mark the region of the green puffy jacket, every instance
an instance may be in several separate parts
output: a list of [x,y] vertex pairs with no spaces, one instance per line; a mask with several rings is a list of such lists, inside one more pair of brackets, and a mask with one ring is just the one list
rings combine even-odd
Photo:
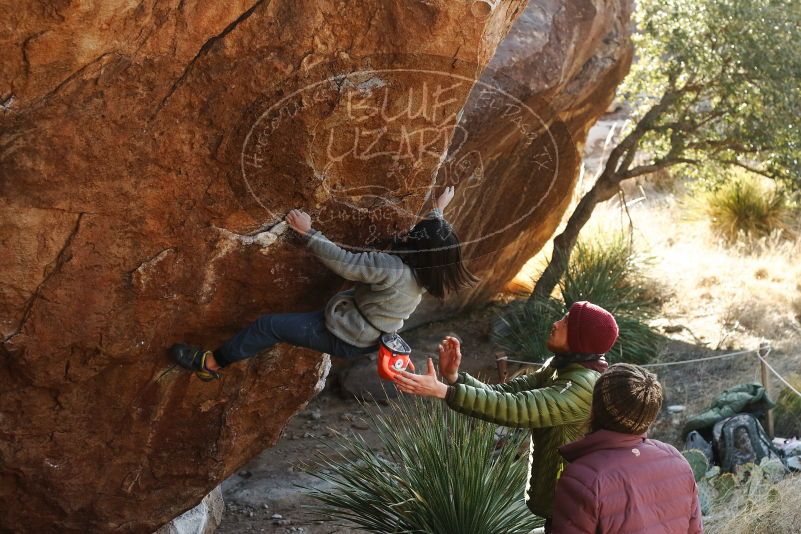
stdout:
[[551,518],[556,484],[565,466],[565,461],[558,452],[558,447],[583,437],[589,429],[589,417],[594,385],[601,373],[573,362],[558,370],[552,367],[549,359],[542,368],[536,372],[522,376],[503,384],[487,385],[465,373],[459,373],[458,381],[449,387],[445,402],[455,411],[501,425],[531,429],[528,483],[526,489],[526,502],[530,510],[538,516]]

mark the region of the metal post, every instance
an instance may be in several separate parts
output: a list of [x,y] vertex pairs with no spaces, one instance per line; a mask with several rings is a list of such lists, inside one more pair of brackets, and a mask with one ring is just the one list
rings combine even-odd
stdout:
[[[768,369],[764,362],[760,359],[761,380],[762,384],[765,389],[767,398],[772,400],[770,388],[769,375]],[[766,414],[767,432],[770,438],[774,438],[774,422],[772,409],[768,409]],[[761,342],[760,344],[758,353],[761,358],[766,359],[771,350],[770,344],[767,342]]]
[[508,377],[508,363],[504,354],[502,353],[496,353],[496,361],[498,373],[499,380],[502,384],[506,382]]

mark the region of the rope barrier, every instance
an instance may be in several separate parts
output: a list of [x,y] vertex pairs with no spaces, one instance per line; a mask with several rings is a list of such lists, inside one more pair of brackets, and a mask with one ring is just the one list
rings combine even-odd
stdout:
[[797,395],[801,398],[801,393],[796,389],[781,376],[761,355],[757,354],[757,356],[762,363],[782,382],[791,390]]
[[[741,351],[708,357],[682,361],[658,363],[641,365],[644,368],[680,365],[701,362],[743,355],[753,353],[758,353],[760,349],[749,350]],[[512,363],[531,366],[542,367],[543,364],[526,361],[514,360],[504,356],[502,357],[496,358],[496,360],[503,360]]]
[[758,353],[759,349],[741,351],[708,357],[672,362],[668,362],[640,365],[646,368],[678,365],[701,362],[726,358],[753,353]]
[[[774,369],[762,354],[763,350],[766,357],[771,351],[770,345],[763,345],[758,349],[745,350],[725,354],[702,358],[672,362],[666,362],[641,365],[641,367],[648,368],[687,364],[703,362],[745,355],[755,353],[757,357],[773,374],[780,381],[794,393],[801,398],[801,393]],[[496,361],[504,361],[529,366],[542,367],[544,364],[511,359],[505,356],[497,357]]]

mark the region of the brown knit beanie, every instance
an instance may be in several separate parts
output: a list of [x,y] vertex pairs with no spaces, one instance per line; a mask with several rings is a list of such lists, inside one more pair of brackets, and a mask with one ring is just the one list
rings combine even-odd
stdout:
[[642,434],[646,432],[659,413],[662,402],[662,387],[654,374],[636,365],[621,363],[610,366],[599,378],[594,386],[591,419],[592,431],[603,429],[630,434]]

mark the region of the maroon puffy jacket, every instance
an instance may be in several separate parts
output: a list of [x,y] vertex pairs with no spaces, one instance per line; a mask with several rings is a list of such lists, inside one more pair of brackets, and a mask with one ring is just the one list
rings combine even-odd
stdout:
[[703,532],[697,488],[691,468],[685,459],[674,447],[656,440],[647,439],[644,435],[626,434],[601,429],[558,449],[569,463],[557,484],[552,529],[553,534],[582,533],[694,534]]

